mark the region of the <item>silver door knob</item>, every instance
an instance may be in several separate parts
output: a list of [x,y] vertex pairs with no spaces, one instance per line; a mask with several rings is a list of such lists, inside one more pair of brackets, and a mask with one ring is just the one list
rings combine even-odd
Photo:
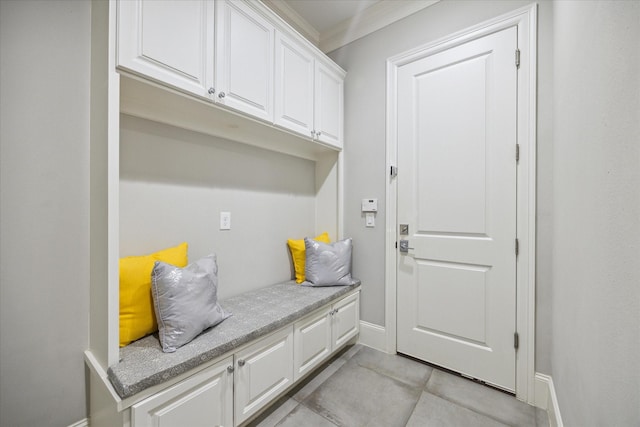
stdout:
[[240,367],[244,366],[246,362],[244,361],[246,360],[240,359],[239,358],[238,362],[237,362],[239,367]]
[[226,96],[225,91],[224,93],[223,91],[219,93],[218,96],[221,99],[225,97]]
[[413,250],[415,248],[409,247],[409,241],[407,240],[400,240],[399,245],[399,251],[402,253],[408,253],[409,250]]
[[227,367],[227,371],[228,373],[232,373],[234,372],[234,368],[233,365],[231,365]]
[[211,96],[212,95],[215,93],[215,89],[212,87],[211,86],[208,90],[208,92]]

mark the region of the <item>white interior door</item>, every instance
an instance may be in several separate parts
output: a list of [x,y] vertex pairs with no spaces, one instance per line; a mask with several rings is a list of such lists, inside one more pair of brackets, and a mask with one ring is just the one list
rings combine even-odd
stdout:
[[401,66],[398,71],[398,225],[408,224],[408,233],[397,237],[407,241],[410,248],[406,253],[398,252],[397,277],[397,347],[398,351],[479,379],[511,391],[515,391],[516,271],[516,111],[517,69],[514,58],[517,45],[516,27],[512,27],[468,42]]

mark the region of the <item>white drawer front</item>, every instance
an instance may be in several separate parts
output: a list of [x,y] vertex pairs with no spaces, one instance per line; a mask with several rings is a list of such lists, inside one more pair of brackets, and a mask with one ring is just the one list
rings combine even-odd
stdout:
[[295,324],[294,329],[294,334],[295,350],[294,354],[295,368],[294,376],[296,381],[324,361],[330,354],[332,350],[332,341],[331,318],[330,311],[328,308],[312,315]]
[[233,426],[233,420],[233,386],[232,373],[228,372],[228,367],[232,366],[232,358],[228,357],[215,365],[147,399],[140,402],[132,407],[132,421],[133,427],[174,427],[191,426],[195,427],[214,426]]
[[236,424],[240,424],[291,385],[293,381],[293,328],[291,326],[274,334],[235,354],[235,367],[234,384]]

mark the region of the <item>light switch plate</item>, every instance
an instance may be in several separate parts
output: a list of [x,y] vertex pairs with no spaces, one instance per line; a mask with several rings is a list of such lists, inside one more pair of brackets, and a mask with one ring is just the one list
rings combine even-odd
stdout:
[[372,212],[367,212],[365,215],[365,221],[366,227],[375,227],[375,214]]

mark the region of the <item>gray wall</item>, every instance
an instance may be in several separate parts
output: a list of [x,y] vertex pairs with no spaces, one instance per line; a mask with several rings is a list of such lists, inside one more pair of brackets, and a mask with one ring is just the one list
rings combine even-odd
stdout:
[[[426,43],[433,41],[530,3],[525,1],[442,1],[432,6],[333,52],[329,55],[347,71],[345,92],[345,235],[353,237],[355,244],[353,266],[354,274],[363,280],[361,311],[363,320],[380,325],[385,324],[384,265],[385,214],[384,209],[386,178],[385,132],[386,108],[386,60],[390,57]],[[548,135],[542,134],[538,142],[541,148],[538,174],[544,178],[539,184],[538,204],[544,213],[549,209],[552,182],[547,179],[552,163],[548,157],[551,144]],[[381,208],[377,215],[377,225],[375,229],[366,229],[360,211],[359,200],[366,197],[377,197]],[[538,322],[538,334],[548,337],[550,329],[548,307],[539,306],[543,313]],[[541,38],[539,51],[542,63],[549,64],[552,52],[549,38]],[[549,239],[549,215],[538,219],[538,240]],[[538,262],[538,269],[548,270],[549,259],[544,252]],[[545,91],[543,101],[548,104],[550,100],[550,86],[542,85]],[[539,126],[544,129],[550,128],[551,122],[543,115]],[[548,71],[542,69],[539,78],[549,82]],[[552,23],[541,20],[539,27],[543,30],[549,28]],[[542,4],[540,9],[550,9],[550,4]],[[547,346],[540,354],[548,354]],[[540,292],[545,295],[546,288]]]
[[0,346],[0,426],[66,426],[86,417],[83,352],[88,346],[88,198],[90,3],[81,1],[0,1]]
[[[288,238],[300,238],[315,234],[315,169],[314,162],[121,114],[120,151],[120,256],[145,254],[186,241],[189,245],[189,259],[194,260],[213,252],[217,254],[219,269],[219,298],[225,298],[292,278],[292,266],[286,242]],[[231,230],[219,231],[219,214],[222,210],[231,212]]]
[[[640,285],[640,131],[640,87],[638,63],[640,59],[640,3],[601,1],[588,2],[540,1],[538,9],[538,135],[537,196],[536,371],[553,375],[565,425],[638,425],[640,421]],[[385,175],[385,60],[389,57],[527,4],[514,1],[444,1],[331,53],[331,57],[347,70],[345,149],[345,234],[354,237],[358,249],[354,251],[354,274],[363,279],[362,319],[384,326],[384,227],[365,229],[357,201],[364,197],[378,197],[384,207]],[[378,224],[384,224],[384,212],[378,212]]]
[[553,377],[564,422],[569,426],[640,426],[640,2],[581,1],[554,4],[554,134],[553,239],[543,244],[553,250],[552,289],[553,311],[551,360]]

